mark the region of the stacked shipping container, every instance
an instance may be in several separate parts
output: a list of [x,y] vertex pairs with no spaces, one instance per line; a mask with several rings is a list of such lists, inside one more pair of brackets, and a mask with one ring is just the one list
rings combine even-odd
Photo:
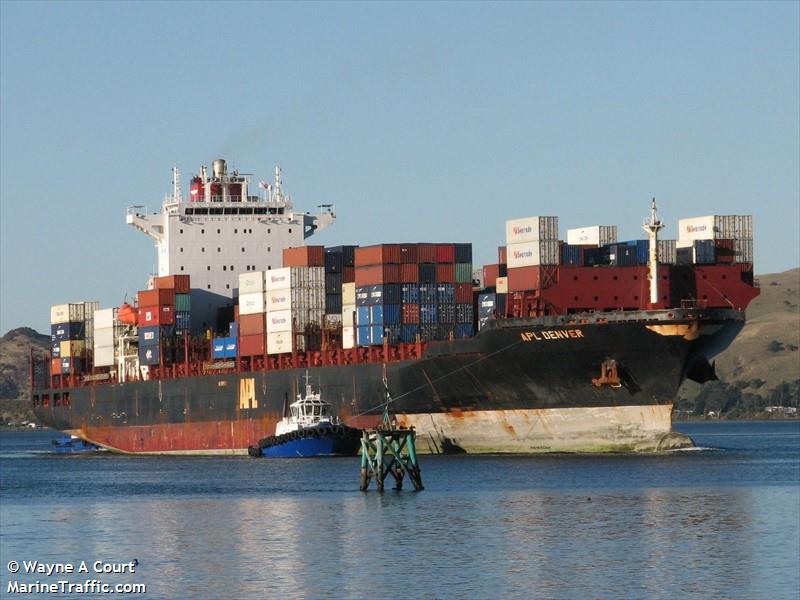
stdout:
[[472,244],[442,244],[418,243],[414,244],[388,244],[357,248],[355,252],[355,311],[356,343],[360,345],[376,345],[384,343],[415,342],[418,337],[424,341],[442,339],[469,337],[473,335],[472,274]]
[[677,259],[679,264],[716,264],[753,263],[753,223],[751,215],[709,215],[709,216],[679,219],[679,238],[677,242]]
[[94,334],[93,363],[95,367],[105,367],[112,366],[116,364],[119,335],[121,335],[122,325],[117,318],[118,308],[107,308],[109,309],[95,310],[94,315]]
[[51,307],[51,375],[83,373],[87,370],[87,359],[91,359],[89,349],[93,349],[94,312],[98,307],[99,303],[90,301],[56,305]]
[[[342,296],[343,284],[354,282],[355,278],[354,270],[355,252],[356,246],[338,246],[325,249],[324,254],[325,282],[325,311],[329,321],[336,321],[343,312],[344,304]],[[336,314],[336,320],[332,316]]]
[[249,356],[285,353],[319,348],[324,310],[324,268],[320,266],[291,266],[262,272],[252,272],[240,274],[239,285],[239,307],[240,355]]
[[175,361],[179,349],[183,344],[182,336],[189,335],[191,327],[190,275],[173,275],[153,278],[153,289],[139,291],[137,295],[138,306],[137,313],[137,320],[139,343],[139,362],[143,365],[169,364]]
[[535,216],[525,218],[506,221],[506,242],[505,253],[507,261],[508,283],[508,290],[513,291],[535,289],[539,284],[540,274],[539,266],[559,265],[560,261],[560,254],[558,236],[558,217],[552,216]]

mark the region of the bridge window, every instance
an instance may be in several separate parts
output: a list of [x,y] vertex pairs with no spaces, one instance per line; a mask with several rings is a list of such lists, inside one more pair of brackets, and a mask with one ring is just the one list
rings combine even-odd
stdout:
[[62,401],[62,405],[65,406],[71,406],[70,393],[71,392],[64,392],[63,394]]
[[203,229],[201,229],[201,234],[204,234],[205,232],[205,230]]
[[184,271],[184,266],[180,266],[180,271]]
[[33,404],[34,406],[38,406],[40,403],[40,399],[38,394],[34,394],[32,398]]
[[60,393],[54,393],[53,398],[54,406],[61,406],[61,397]]
[[227,266],[223,265],[223,271],[226,271],[227,270]]

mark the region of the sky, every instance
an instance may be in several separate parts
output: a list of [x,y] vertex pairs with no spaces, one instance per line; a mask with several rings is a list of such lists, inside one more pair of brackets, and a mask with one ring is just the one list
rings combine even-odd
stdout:
[[617,223],[621,239],[641,238],[651,198],[657,197],[665,238],[676,238],[678,218],[714,214],[752,214],[755,220],[755,273],[779,272],[800,265],[800,3],[600,3],[460,3],[4,2],[0,2],[0,333],[22,325],[48,332],[50,305],[85,299],[114,307],[143,287],[156,259],[152,241],[125,224],[125,207],[140,204],[156,210],[171,186],[171,166],[180,168],[183,182],[217,157],[258,180],[271,178],[277,164],[298,211],[314,210],[321,203],[336,204],[337,223],[307,241],[326,245],[413,241],[472,242],[475,264],[494,263],[507,219],[533,215],[559,215],[562,239],[570,227]]

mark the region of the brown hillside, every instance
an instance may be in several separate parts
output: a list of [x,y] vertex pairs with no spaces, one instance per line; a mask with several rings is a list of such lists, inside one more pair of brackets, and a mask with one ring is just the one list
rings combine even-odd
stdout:
[[[785,272],[758,276],[762,293],[747,308],[747,324],[728,349],[716,359],[717,373],[721,381],[732,384],[738,383],[749,392],[763,396],[780,384],[800,379],[800,269],[793,269]],[[684,387],[681,396],[693,397],[702,387],[689,381]]]

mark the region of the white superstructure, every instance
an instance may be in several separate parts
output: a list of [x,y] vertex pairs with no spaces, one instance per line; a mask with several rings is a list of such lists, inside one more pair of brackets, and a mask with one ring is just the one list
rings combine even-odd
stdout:
[[304,245],[304,240],[335,221],[333,205],[320,205],[322,211],[316,214],[295,212],[291,198],[283,193],[280,169],[276,167],[274,183],[261,182],[262,196],[250,196],[249,191],[249,176],[235,171],[229,175],[224,159],[213,160],[211,175],[205,166],[191,179],[189,198],[183,199],[177,169],[173,169],[173,187],[171,195],[165,197],[159,212],[147,213],[143,206],[128,207],[126,222],[155,240],[157,259],[156,276],[187,274],[191,276],[193,319],[200,317],[196,324],[199,329],[213,326],[214,313],[219,306],[232,305],[232,299],[237,293],[239,273],[253,271],[266,271],[282,267],[282,249]]

